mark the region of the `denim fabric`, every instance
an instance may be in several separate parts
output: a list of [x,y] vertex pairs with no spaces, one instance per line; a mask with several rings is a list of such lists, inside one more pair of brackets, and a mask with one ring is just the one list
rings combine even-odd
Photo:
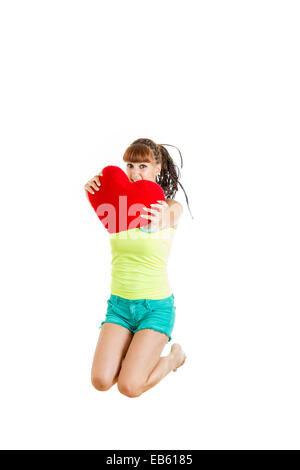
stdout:
[[107,299],[108,306],[105,319],[99,328],[101,328],[103,324],[109,322],[118,324],[128,329],[133,333],[143,329],[147,328],[164,333],[169,337],[168,343],[172,339],[171,334],[174,326],[176,313],[176,308],[174,304],[174,295],[160,299],[128,299],[112,294],[108,300]]

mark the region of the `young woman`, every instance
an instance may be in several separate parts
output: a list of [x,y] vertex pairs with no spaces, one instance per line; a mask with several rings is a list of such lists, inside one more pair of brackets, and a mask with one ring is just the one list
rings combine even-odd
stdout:
[[[123,159],[126,163],[126,169],[129,180],[133,182],[142,179],[158,183],[163,189],[166,201],[160,201],[149,208],[144,208],[145,212],[142,216],[151,221],[147,226],[128,230],[124,239],[124,232],[110,235],[112,263],[111,295],[107,302],[108,307],[105,319],[101,324],[101,328],[94,356],[91,373],[92,384],[97,390],[104,391],[116,383],[120,392],[129,397],[136,397],[154,386],[172,370],[176,371],[185,362],[186,354],[178,343],[173,344],[168,356],[160,356],[165,344],[170,341],[175,319],[174,296],[168,282],[166,266],[174,233],[183,210],[182,205],[174,199],[179,183],[183,190],[188,204],[187,195],[179,182],[180,172],[165,147],[149,139],[138,139],[131,144],[125,152]],[[85,185],[86,194],[101,190],[100,177],[97,175]]]

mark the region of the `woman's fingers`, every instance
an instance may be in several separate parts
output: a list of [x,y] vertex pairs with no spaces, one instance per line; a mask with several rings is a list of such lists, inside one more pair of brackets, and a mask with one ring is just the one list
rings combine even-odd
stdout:
[[157,209],[145,208],[146,207],[142,208],[144,211],[151,212],[153,214],[157,214],[158,210],[157,212]]
[[94,194],[94,192],[92,188],[90,188],[89,184],[86,184],[84,188],[86,192],[88,192],[92,194]]
[[162,209],[164,207],[168,207],[168,204],[163,201],[161,203],[157,204],[153,203],[155,204],[150,204],[151,207],[156,207],[160,209]]
[[89,181],[88,182],[84,187],[84,190],[85,188],[87,199],[88,197],[88,193],[93,194],[95,194],[95,191],[99,191],[99,190],[101,186],[101,182],[99,176],[103,176],[102,171],[101,172]]
[[91,180],[89,184],[91,187],[97,191],[100,189],[97,185],[95,181],[93,180]]
[[99,176],[103,176],[102,170],[100,173],[90,180],[89,180],[84,187],[84,190],[85,188],[87,199],[88,197],[88,193],[93,194],[95,194],[95,191],[99,191],[101,184],[101,182]]
[[101,184],[100,179],[98,175],[97,174],[94,178],[94,181],[98,184],[96,185],[101,186]]
[[99,190],[99,188],[96,184],[96,183],[91,180],[91,181],[88,182],[84,187],[86,191],[92,194],[95,194],[94,190]]

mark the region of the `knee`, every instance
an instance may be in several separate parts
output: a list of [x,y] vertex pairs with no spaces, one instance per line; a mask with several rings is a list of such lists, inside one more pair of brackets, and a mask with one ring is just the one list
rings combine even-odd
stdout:
[[131,398],[137,397],[141,395],[142,393],[142,387],[138,384],[133,382],[127,381],[118,381],[117,385],[119,392]]
[[106,391],[112,387],[113,383],[110,379],[96,375],[92,375],[91,378],[91,382],[94,388],[99,391]]

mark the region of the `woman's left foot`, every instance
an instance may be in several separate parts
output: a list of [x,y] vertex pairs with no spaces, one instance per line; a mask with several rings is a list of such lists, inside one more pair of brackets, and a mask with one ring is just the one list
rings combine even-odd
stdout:
[[182,348],[180,344],[176,343],[174,343],[171,348],[170,356],[171,355],[173,355],[175,359],[175,362],[176,366],[173,370],[174,372],[177,371],[178,368],[183,365],[187,357]]

